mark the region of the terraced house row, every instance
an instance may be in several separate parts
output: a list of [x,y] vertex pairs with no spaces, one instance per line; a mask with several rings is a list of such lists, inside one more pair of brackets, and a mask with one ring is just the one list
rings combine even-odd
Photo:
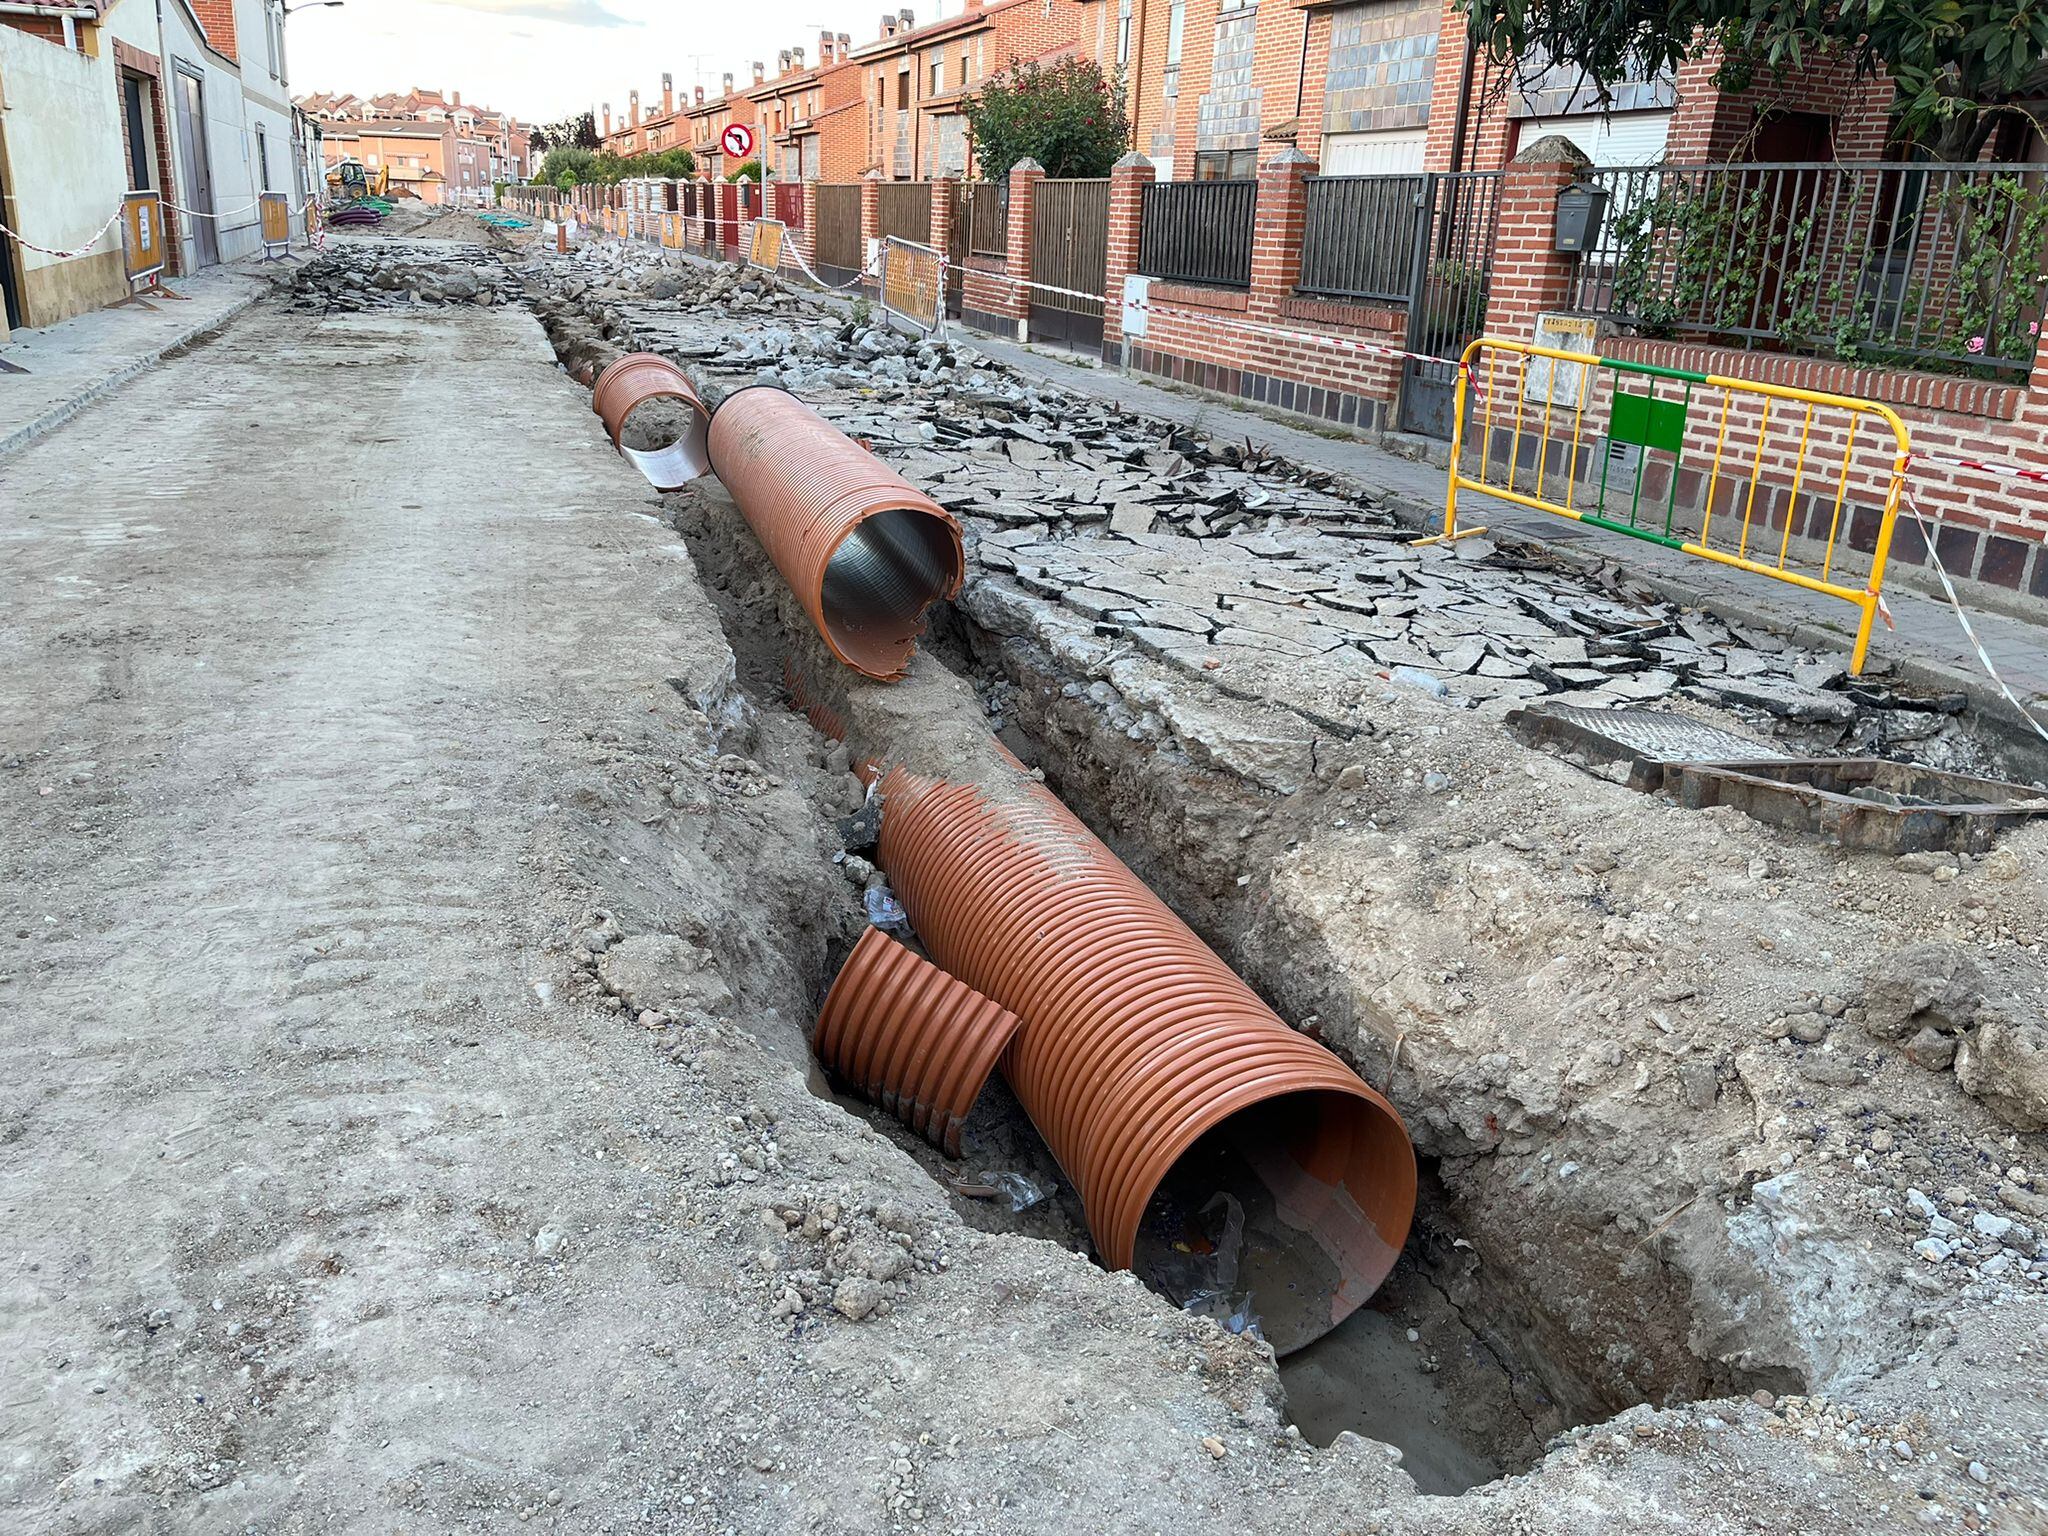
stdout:
[[[1532,59],[1507,69],[1475,51],[1448,0],[1002,0],[923,26],[899,11],[864,45],[826,34],[710,98],[678,103],[664,79],[660,112],[607,117],[607,144],[620,150],[684,145],[709,179],[733,174],[716,143],[728,122],[754,125],[792,247],[829,280],[851,281],[891,236],[945,256],[947,308],[961,323],[1101,352],[1113,364],[1439,455],[1456,436],[1524,476],[1570,482],[1566,503],[1627,517],[1636,532],[1682,543],[1733,530],[1738,558],[1792,565],[1805,550],[1823,581],[1855,563],[1946,571],[1996,597],[2048,598],[2048,376],[2039,347],[2048,261],[2048,155],[2034,117],[2004,118],[1974,163],[1937,163],[1892,130],[1892,86],[1826,60],[1735,92],[1715,84],[1723,60],[1708,46],[1670,73],[1614,83],[1600,100],[1575,72]],[[985,181],[963,115],[975,88],[1016,60],[1090,59],[1124,81],[1131,151],[1106,178],[1054,182],[1029,163]],[[734,254],[767,196],[701,185],[674,191],[694,244]],[[1628,377],[1519,373],[1489,382],[1482,336],[1599,355]],[[1792,395],[1725,394],[1727,378],[1869,402],[1854,424],[1817,417]],[[1503,441],[1475,412],[1504,414]]]

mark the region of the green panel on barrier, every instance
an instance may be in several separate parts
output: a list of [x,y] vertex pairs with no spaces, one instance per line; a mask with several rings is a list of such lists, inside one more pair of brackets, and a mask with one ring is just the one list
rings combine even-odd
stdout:
[[1647,395],[1633,395],[1617,391],[1612,398],[1609,432],[1610,439],[1678,454],[1681,449],[1687,418],[1686,406],[1683,402],[1659,400]]

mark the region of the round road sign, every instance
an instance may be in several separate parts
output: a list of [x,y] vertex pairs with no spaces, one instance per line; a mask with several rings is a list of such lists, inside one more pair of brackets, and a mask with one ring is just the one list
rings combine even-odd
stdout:
[[735,159],[744,160],[750,155],[754,144],[753,131],[746,124],[734,123],[727,126],[722,132],[720,142],[723,152]]

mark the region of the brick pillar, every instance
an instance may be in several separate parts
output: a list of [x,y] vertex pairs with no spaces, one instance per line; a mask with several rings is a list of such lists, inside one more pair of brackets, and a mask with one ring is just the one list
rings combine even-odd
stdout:
[[1045,178],[1044,168],[1034,159],[1028,157],[1014,164],[1009,174],[1009,193],[1005,272],[1013,281],[1005,286],[1004,307],[998,312],[1016,321],[1018,340],[1028,340],[1029,288],[1025,285],[1032,276],[1031,249],[1036,185]]
[[934,179],[931,184],[929,239],[932,247],[943,256],[948,253],[958,202],[959,178],[952,176],[943,176]]
[[1537,315],[1566,306],[1577,257],[1553,251],[1557,196],[1590,164],[1576,146],[1560,135],[1547,135],[1522,150],[1508,166],[1501,185],[1497,228],[1485,328],[1489,334],[1523,341],[1532,338]]
[[1140,252],[1140,229],[1144,189],[1156,181],[1156,168],[1146,156],[1133,150],[1115,163],[1110,176],[1105,273],[1104,344],[1105,360],[1122,344],[1122,297],[1125,277],[1137,271]]
[[1253,237],[1248,313],[1254,316],[1279,317],[1282,299],[1292,296],[1299,277],[1306,202],[1305,178],[1317,173],[1318,163],[1291,145],[1278,153],[1259,169]]
[[819,206],[818,183],[813,179],[802,182],[802,229],[794,233],[805,262],[814,269],[816,265],[816,232]]
[[[879,208],[879,194],[882,177],[879,170],[871,170],[862,179],[860,190],[860,257],[864,268],[869,264],[869,252],[877,249],[881,238]],[[860,287],[871,288],[877,285],[878,277],[863,278]]]

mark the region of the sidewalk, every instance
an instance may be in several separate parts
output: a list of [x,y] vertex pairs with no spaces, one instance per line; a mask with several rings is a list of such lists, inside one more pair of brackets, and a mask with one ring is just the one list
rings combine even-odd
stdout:
[[[27,371],[23,374],[0,369],[0,457],[12,453],[160,361],[165,354],[226,323],[271,289],[262,263],[209,268],[192,277],[171,280],[168,286],[185,299],[150,298],[151,309],[135,304],[90,312],[42,329],[13,332],[0,349],[0,360]],[[286,262],[267,263],[270,273],[289,269]]]
[[[1355,439],[1329,437],[1209,396],[1156,384],[1135,374],[969,331],[965,342],[1031,377],[1215,435],[1247,437],[1296,461],[1344,476],[1385,499],[1398,515],[1424,529],[1441,526],[1446,472]],[[1673,601],[1707,609],[1721,617],[1791,631],[1796,641],[1816,648],[1849,649],[1857,614],[1845,605],[1782,583],[1728,569],[1663,547],[1607,534],[1469,491],[1460,497],[1460,526],[1486,525],[1494,538],[1537,545],[1565,560],[1588,565],[1611,561]],[[1992,714],[2011,717],[1945,598],[1893,581],[1885,589],[1896,630],[1879,630],[1871,645],[1871,665],[1892,664],[1909,680],[1938,689],[1963,689]],[[1970,619],[2002,677],[2017,696],[2048,724],[2048,614],[2039,622],[1973,608]]]

